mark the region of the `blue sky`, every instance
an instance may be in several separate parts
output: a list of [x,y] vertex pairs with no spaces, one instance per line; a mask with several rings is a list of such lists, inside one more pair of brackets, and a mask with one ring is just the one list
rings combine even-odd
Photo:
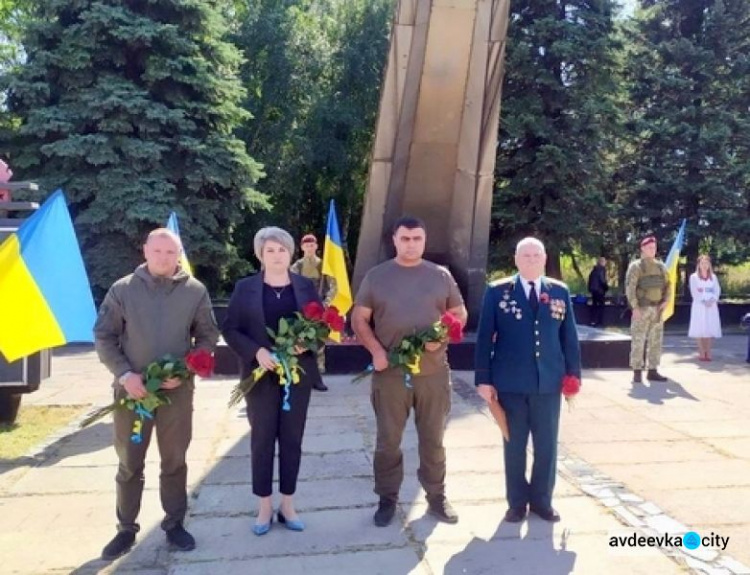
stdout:
[[634,12],[637,2],[637,0],[618,0],[623,7],[623,16],[632,16]]

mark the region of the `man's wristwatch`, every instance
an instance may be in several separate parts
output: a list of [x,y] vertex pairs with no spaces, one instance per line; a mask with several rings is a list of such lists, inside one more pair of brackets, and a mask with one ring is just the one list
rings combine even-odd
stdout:
[[120,385],[124,385],[125,382],[128,378],[134,372],[130,371],[128,371],[118,377],[118,381]]

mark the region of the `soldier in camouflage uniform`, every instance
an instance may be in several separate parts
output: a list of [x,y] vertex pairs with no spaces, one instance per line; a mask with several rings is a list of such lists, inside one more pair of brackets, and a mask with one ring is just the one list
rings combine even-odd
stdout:
[[664,263],[656,258],[657,244],[653,235],[643,239],[640,244],[641,257],[631,263],[627,271],[625,283],[625,290],[628,302],[632,310],[631,331],[632,342],[631,347],[630,364],[634,372],[633,383],[642,383],[642,369],[648,368],[647,377],[650,381],[664,381],[668,379],[657,372],[662,351],[663,329],[662,314],[670,296],[670,282],[668,272]]
[[[325,305],[328,306],[336,294],[337,286],[335,279],[322,273],[322,259],[316,254],[318,246],[316,237],[312,234],[307,234],[301,238],[300,244],[304,255],[290,266],[290,271],[308,278],[314,282]],[[320,374],[325,373],[325,346],[320,346],[317,357]],[[328,387],[323,382],[321,378],[313,383],[313,389],[320,391],[327,391]]]

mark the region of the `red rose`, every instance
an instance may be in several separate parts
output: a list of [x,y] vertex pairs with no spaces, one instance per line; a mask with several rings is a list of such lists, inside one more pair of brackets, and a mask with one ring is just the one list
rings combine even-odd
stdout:
[[549,297],[548,293],[544,292],[543,291],[540,295],[539,299],[542,304],[548,304],[549,302]]
[[205,349],[199,349],[189,352],[185,358],[185,362],[189,370],[204,378],[210,377],[213,374],[215,362],[213,354]]
[[448,335],[450,342],[454,343],[458,343],[462,341],[463,337],[463,329],[461,324],[462,323],[458,322],[448,326]]
[[449,312],[445,312],[441,317],[440,321],[442,325],[449,328],[456,324],[460,325],[460,320],[456,316]]
[[323,315],[322,319],[329,327],[332,331],[340,332],[344,330],[345,324],[344,320],[335,306],[329,306],[325,311]]
[[567,375],[563,377],[562,384],[562,393],[566,398],[574,396],[579,393],[581,386],[581,382],[579,378],[573,375]]
[[306,304],[303,308],[302,313],[305,318],[311,320],[317,321],[322,319],[324,315],[324,308],[319,302],[313,301]]

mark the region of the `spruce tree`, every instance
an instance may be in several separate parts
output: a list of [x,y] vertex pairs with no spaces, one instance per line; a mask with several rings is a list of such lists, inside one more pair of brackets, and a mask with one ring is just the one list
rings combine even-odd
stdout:
[[224,40],[226,25],[219,13],[231,3],[211,0],[43,0],[38,3],[38,21],[27,33],[24,45],[28,60],[18,72],[4,78],[10,112],[21,122],[20,132],[10,139],[11,164],[19,177],[38,180],[46,193],[61,186],[67,194],[93,286],[99,294],[117,277],[129,272],[141,259],[140,246],[148,229],[164,224],[171,209],[178,213],[184,245],[199,276],[215,289],[236,257],[230,244],[233,227],[245,211],[265,207],[265,198],[253,188],[262,171],[232,132],[247,115],[238,104],[245,94],[236,74],[243,59],[235,47]]
[[506,73],[503,91],[491,234],[495,265],[509,266],[514,244],[525,235],[534,235],[546,243],[549,255],[548,272],[559,276],[559,253],[569,252],[592,236],[592,232],[607,214],[609,177],[607,158],[612,152],[615,132],[618,128],[616,101],[618,74],[616,55],[618,46],[613,23],[614,3],[610,0],[514,0],[511,4],[507,44]]
[[629,65],[633,106],[631,126],[638,151],[633,165],[634,181],[633,217],[640,232],[654,231],[671,241],[682,218],[688,218],[688,269],[692,269],[699,250],[706,249],[726,262],[742,260],[750,254],[750,115],[748,107],[750,88],[750,3],[746,0],[650,0],[644,3],[633,34],[633,52]]

